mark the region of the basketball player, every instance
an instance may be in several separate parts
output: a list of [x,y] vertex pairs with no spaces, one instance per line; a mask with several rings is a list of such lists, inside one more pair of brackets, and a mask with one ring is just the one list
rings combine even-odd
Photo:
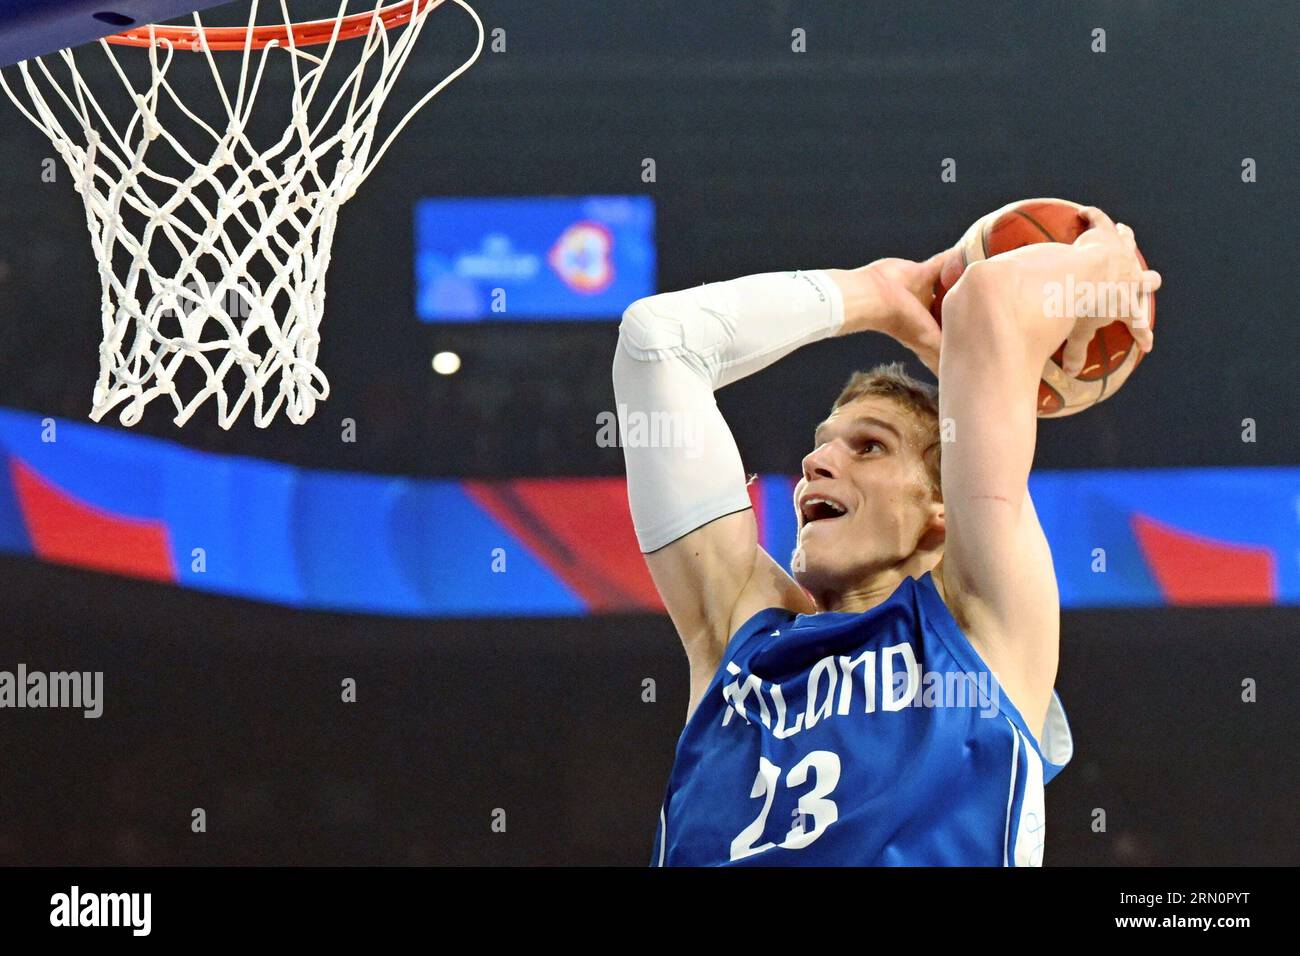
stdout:
[[[1061,702],[1053,690],[1058,661],[1059,602],[1051,554],[1026,488],[1036,439],[1036,396],[1043,365],[1063,341],[1065,372],[1077,373],[1095,329],[1125,317],[1140,348],[1152,348],[1145,301],[1161,279],[1139,265],[1132,231],[1089,208],[1087,230],[1073,244],[1039,243],[970,266],[945,298],[941,332],[928,310],[942,255],[920,263],[886,258],[859,269],[762,274],[637,300],[624,314],[612,373],[621,414],[679,422],[678,442],[624,441],[630,506],[642,552],[683,644],[690,667],[690,702],[651,853],[655,865],[1039,865],[1044,851],[1043,788],[1072,756],[1073,743]],[[793,497],[799,528],[793,578],[759,546],[740,453],[714,401],[713,390],[758,371],[808,342],[863,331],[885,332],[912,350],[939,378],[938,390],[891,366],[853,375],[816,431]],[[1140,291],[1131,316],[1054,316],[1043,306],[1046,282],[1123,282]]]

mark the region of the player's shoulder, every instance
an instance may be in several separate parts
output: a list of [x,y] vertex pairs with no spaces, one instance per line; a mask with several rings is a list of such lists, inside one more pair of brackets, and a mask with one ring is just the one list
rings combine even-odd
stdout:
[[754,611],[733,630],[722,651],[721,661],[727,660],[742,652],[744,648],[758,638],[765,636],[772,636],[804,615],[800,611],[778,606],[767,606]]
[[720,677],[723,668],[726,663],[745,653],[750,642],[764,635],[769,635],[787,625],[798,616],[798,612],[781,607],[772,606],[758,609],[733,630],[727,641],[706,657],[698,653],[688,656],[690,675],[690,698],[687,713],[687,725],[703,697]]
[[755,557],[755,562],[749,578],[739,594],[726,623],[725,633],[719,634],[716,642],[718,654],[723,654],[741,630],[750,626],[755,617],[769,610],[788,611],[791,616],[815,613],[816,606],[808,595],[793,579],[762,547],[757,547]]

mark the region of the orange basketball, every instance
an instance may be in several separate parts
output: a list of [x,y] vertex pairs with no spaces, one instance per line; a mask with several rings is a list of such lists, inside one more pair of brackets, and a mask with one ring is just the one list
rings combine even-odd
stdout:
[[[1017,201],[983,217],[968,229],[943,265],[932,308],[935,319],[941,322],[943,298],[969,264],[1036,242],[1072,242],[1089,226],[1079,213],[1083,206],[1066,200],[1046,198]],[[1039,388],[1038,411],[1039,417],[1060,417],[1076,413],[1110,397],[1127,379],[1144,357],[1125,322],[1118,320],[1098,330],[1088,347],[1086,360],[1078,376],[1067,376],[1060,367],[1065,343],[1047,361]],[[1155,304],[1153,294],[1148,305],[1149,320],[1154,328]],[[1139,251],[1138,257],[1144,268],[1147,264]]]

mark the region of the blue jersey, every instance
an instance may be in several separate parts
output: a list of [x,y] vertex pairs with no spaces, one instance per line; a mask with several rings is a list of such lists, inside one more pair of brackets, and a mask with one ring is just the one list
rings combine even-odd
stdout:
[[1045,831],[1043,788],[1072,757],[1071,735],[1059,697],[1053,693],[1042,742],[1038,741],[951,615],[929,575],[905,579],[885,602],[865,612],[804,615],[771,607],[751,617],[730,639],[714,677],[679,739],[653,849],[652,865],[918,865],[1017,866],[1041,864]]

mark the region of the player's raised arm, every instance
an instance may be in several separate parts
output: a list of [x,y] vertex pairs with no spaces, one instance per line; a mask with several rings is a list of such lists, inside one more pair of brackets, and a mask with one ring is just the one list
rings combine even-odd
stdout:
[[808,342],[867,329],[885,331],[912,347],[932,368],[937,366],[939,331],[926,310],[939,261],[920,264],[899,260],[883,260],[860,269],[763,274],[640,299],[625,311],[612,370],[623,435],[630,505],[638,538],[652,576],[687,650],[695,681],[708,678],[735,627],[763,607],[779,606],[803,612],[815,609],[805,594],[776,562],[759,547],[740,454],[714,399],[714,390],[761,369]]
[[946,529],[945,551],[940,570],[946,599],[970,636],[991,656],[1001,679],[1033,705],[1035,716],[1025,715],[1036,731],[1046,709],[1058,659],[1059,601],[1050,553],[1027,490],[1037,431],[1036,397],[1044,363],[1063,341],[1068,343],[1062,361],[1067,374],[1076,374],[1096,329],[1124,316],[1058,316],[1046,307],[1046,287],[1072,277],[1077,288],[1086,283],[1121,283],[1137,291],[1128,319],[1139,347],[1149,351],[1153,340],[1145,315],[1145,295],[1159,287],[1159,276],[1140,267],[1131,230],[1116,226],[1098,209],[1083,212],[1092,227],[1071,244],[1039,242],[970,266],[945,299],[940,370],[940,411],[944,440],[941,467]]

